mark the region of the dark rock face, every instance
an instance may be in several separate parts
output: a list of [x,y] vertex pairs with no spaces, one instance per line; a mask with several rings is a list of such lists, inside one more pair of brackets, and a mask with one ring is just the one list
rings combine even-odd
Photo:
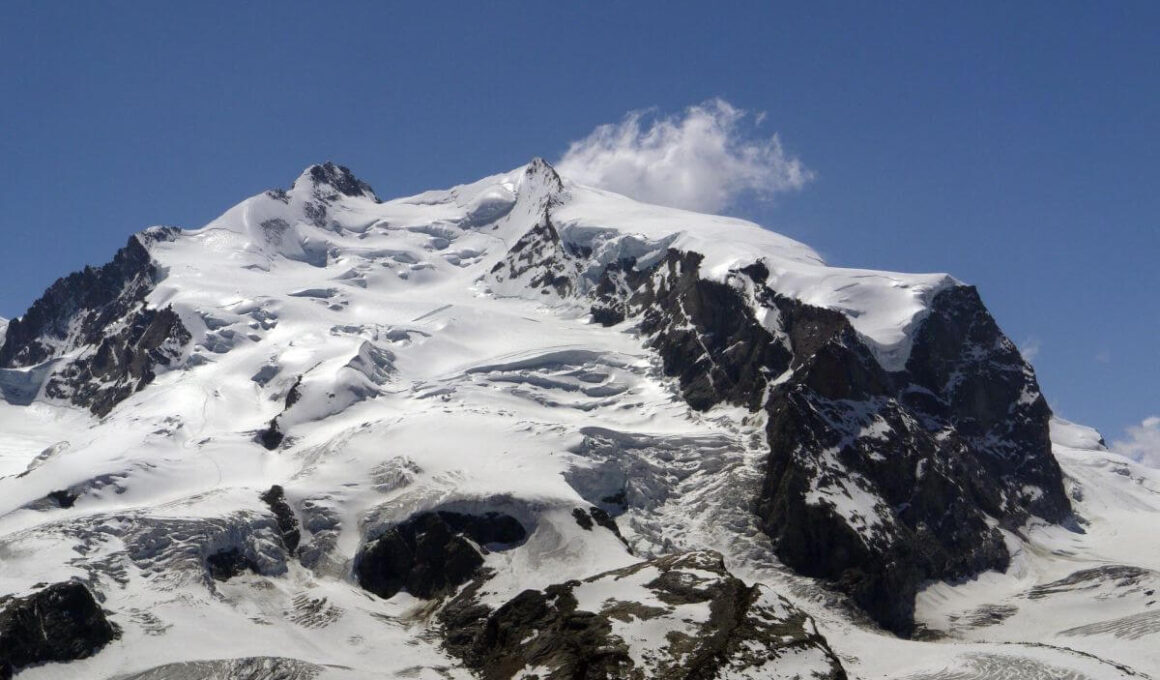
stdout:
[[[449,629],[448,648],[486,680],[507,680],[527,666],[550,666],[557,670],[547,677],[596,679],[629,678],[633,664],[624,642],[611,640],[611,623],[593,612],[578,611],[576,599],[571,595],[569,584],[549,587],[544,591],[524,591],[492,614],[487,609],[476,610],[477,618],[461,616],[458,610],[445,612],[444,622]],[[533,636],[538,644],[524,645],[521,641]]]
[[145,299],[163,276],[141,241],[167,238],[166,230],[156,230],[132,237],[108,265],[76,272],[55,282],[21,318],[11,322],[0,352],[0,368],[32,367],[56,359],[80,347],[87,350],[62,365],[53,367],[44,384],[46,396],[72,401],[99,416],[107,415],[115,405],[154,380],[158,368],[173,365],[182,355],[182,348],[192,338],[172,308],[156,309],[145,307]]
[[592,531],[596,525],[613,533],[625,546],[629,553],[633,552],[627,541],[623,536],[615,520],[608,512],[601,508],[593,506],[586,511],[581,508],[573,508],[572,516],[580,527],[587,531]]
[[130,308],[160,277],[147,251],[134,235],[125,247],[118,251],[110,263],[98,268],[89,267],[56,280],[22,317],[11,321],[4,346],[0,350],[0,366],[9,367],[35,365],[53,357],[56,352],[56,344],[69,338],[70,324],[77,315],[82,315],[82,328],[72,346],[97,345],[103,338],[102,329],[126,314]]
[[506,546],[522,542],[528,533],[517,520],[508,515],[492,512],[481,515],[472,515],[443,511],[417,514],[367,544],[356,557],[355,576],[363,588],[386,599],[404,590],[419,598],[432,598],[447,594],[473,578],[483,564],[488,546]]
[[545,294],[552,292],[561,297],[572,295],[578,290],[579,269],[545,210],[542,220],[513,245],[505,259],[494,266],[491,272],[492,278],[500,283],[511,280],[524,280]]
[[301,399],[301,387],[302,375],[298,377],[285,396],[283,412],[270,420],[266,427],[258,431],[255,436],[255,440],[268,450],[276,450],[285,440],[286,436],[280,427],[279,419]]
[[594,525],[593,521],[589,514],[580,508],[575,508],[572,512],[573,517],[581,528],[587,531],[591,531]]
[[[760,407],[766,380],[781,373],[791,360],[790,352],[756,321],[746,301],[729,285],[699,278],[700,254],[671,251],[654,269],[644,272],[629,272],[624,280],[633,292],[627,302],[627,311],[640,319],[639,331],[652,340],[648,343],[661,357],[666,374],[678,378],[683,396],[693,409],[704,410],[720,402],[743,404],[753,410]],[[659,270],[664,274],[658,286],[650,273]]]
[[329,161],[319,165],[312,165],[307,171],[312,182],[318,187],[328,187],[342,195],[354,197],[366,197],[378,201],[377,197],[369,184],[359,179],[347,168]]
[[119,636],[119,631],[107,618],[87,588],[79,582],[64,582],[54,584],[28,597],[0,600],[0,678],[9,678],[23,667],[46,662],[64,662],[88,657]]
[[67,365],[52,376],[46,386],[46,396],[68,400],[77,405],[88,407],[95,415],[105,416],[119,403],[155,380],[157,367],[168,367],[182,356],[181,348],[192,339],[175,312],[170,308],[159,310],[143,308],[128,318],[123,329],[104,338],[93,355],[83,357]]
[[[800,573],[832,580],[884,627],[904,635],[913,629],[913,598],[923,580],[963,578],[988,569],[1005,569],[1009,559],[1001,534],[987,523],[990,516],[1014,528],[1032,514],[1057,522],[1071,512],[1047,435],[1049,413],[1031,371],[991,319],[972,288],[951,288],[938,296],[918,336],[906,372],[887,373],[843,316],[758,289],[759,301],[779,310],[783,339],[767,335],[734,287],[693,283],[692,291],[727,289],[717,294],[735,301],[713,303],[730,313],[717,316],[686,300],[676,305],[671,288],[650,300],[641,325],[680,381],[691,406],[701,407],[724,401],[767,410],[770,459],[756,508],[765,530],[774,538],[778,557]],[[793,374],[770,392],[763,406],[765,379],[788,371]],[[690,324],[669,309],[689,313],[694,331],[682,329]],[[758,285],[760,272],[741,273]],[[696,271],[683,256],[683,271]],[[668,332],[665,322],[683,330]]]
[[[987,312],[974,288],[955,284],[937,294],[915,332],[911,354],[903,371],[888,372],[844,315],[783,296],[766,284],[770,273],[761,261],[730,273],[723,283],[700,278],[700,254],[671,250],[659,262],[641,271],[632,260],[611,263],[588,290],[594,321],[611,326],[629,320],[661,358],[664,372],[677,379],[683,397],[694,410],[729,403],[766,411],[770,456],[754,508],[780,559],[798,572],[831,581],[884,627],[904,636],[913,630],[913,598],[923,580],[964,578],[989,569],[1005,569],[1010,559],[996,523],[1014,530],[1033,515],[1052,522],[1066,522],[1072,513],[1048,439],[1049,410],[1030,367]],[[537,227],[520,240],[519,253],[545,253],[548,260],[521,259],[523,271],[586,272],[585,254],[563,242],[557,232]],[[563,293],[553,280],[538,276],[525,282]],[[763,324],[754,309],[768,309],[776,322]]]
[[260,573],[260,567],[245,556],[240,549],[235,547],[219,551],[206,557],[206,567],[211,577],[218,581],[227,581],[248,571],[254,573]]
[[[486,680],[507,680],[533,668],[542,669],[542,680],[582,680],[666,678],[707,680],[730,670],[768,668],[772,673],[784,659],[813,678],[845,679],[841,664],[802,613],[758,587],[748,587],[727,572],[718,554],[704,552],[669,556],[589,578],[550,586],[542,591],[526,590],[494,611],[475,603],[469,587],[440,614],[447,634],[446,647]],[[663,643],[638,655],[647,659],[641,667],[634,659],[629,642],[621,634],[657,624],[671,628]],[[632,592],[632,600],[604,598],[605,588],[615,581],[618,598]]]
[[161,665],[142,671],[117,676],[117,680],[142,680],[215,679],[224,678],[242,680],[315,680],[329,669],[327,667],[295,659],[282,657],[242,657],[237,658],[179,662]]
[[46,497],[60,508],[71,508],[79,496],[67,489],[50,492]]
[[273,485],[270,489],[262,494],[259,498],[268,506],[275,516],[283,543],[289,555],[293,556],[297,551],[301,537],[298,521],[292,509],[286,500],[284,490],[280,485]]
[[[774,389],[767,404],[770,460],[757,508],[767,532],[775,539],[780,559],[804,574],[832,579],[884,627],[908,635],[913,627],[913,596],[924,579],[961,579],[989,569],[1005,570],[1010,560],[1001,534],[987,522],[990,518],[1013,530],[1033,515],[1057,523],[1069,518],[1071,510],[1048,438],[1049,411],[1030,368],[987,313],[974,288],[953,287],[937,295],[917,337],[905,371],[887,375],[849,333],[833,336],[787,382]],[[836,499],[871,497],[873,517],[858,517],[818,501],[822,489]]]
[[933,300],[932,312],[918,333],[906,370],[912,381],[939,396],[942,402],[929,408],[933,415],[946,417],[972,450],[982,454],[978,459],[989,475],[1001,478],[1007,487],[1025,483],[1046,493],[998,498],[986,509],[997,516],[1020,520],[1030,513],[1056,523],[1071,517],[1071,507],[1063,490],[1059,465],[1050,452],[1049,420],[1052,414],[1039,388],[1033,371],[987,312],[975,288],[962,286],[944,291]]
[[267,426],[256,433],[255,440],[268,450],[274,450],[278,448],[285,439],[285,435],[281,432],[276,417],[269,422]]

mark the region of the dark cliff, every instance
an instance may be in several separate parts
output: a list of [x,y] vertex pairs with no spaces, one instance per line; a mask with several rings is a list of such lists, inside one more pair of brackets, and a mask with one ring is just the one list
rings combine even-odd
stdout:
[[[761,261],[732,272],[725,282],[702,279],[698,253],[670,250],[659,262],[641,269],[630,259],[609,264],[587,289],[593,320],[608,326],[627,322],[661,358],[664,372],[677,380],[683,398],[698,411],[724,402],[766,412],[769,455],[753,508],[764,530],[772,537],[778,558],[800,573],[830,581],[888,630],[907,636],[913,629],[914,598],[921,583],[933,579],[957,579],[1008,566],[1009,556],[999,527],[1018,529],[1031,515],[1059,524],[1072,512],[1048,438],[1049,411],[1032,370],[987,311],[974,287],[954,285],[936,294],[914,334],[911,354],[903,371],[887,371],[844,315],[781,295],[767,283],[769,272]],[[526,283],[560,293],[585,288],[573,272],[584,271],[588,253],[564,243],[548,217],[521,241],[506,274],[527,272]],[[755,316],[754,308],[776,310],[777,326],[769,329]],[[529,251],[549,255],[546,262],[529,261]]]

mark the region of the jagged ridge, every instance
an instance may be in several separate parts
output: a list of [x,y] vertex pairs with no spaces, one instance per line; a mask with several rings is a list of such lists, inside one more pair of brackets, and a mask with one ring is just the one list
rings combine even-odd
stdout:
[[[702,254],[670,249],[661,261],[642,268],[630,257],[604,266],[595,285],[582,279],[590,252],[564,242],[549,213],[518,242],[492,276],[521,277],[526,285],[562,296],[580,290],[592,299],[591,318],[607,326],[628,320],[661,358],[666,373],[678,379],[683,398],[697,410],[725,402],[767,411],[770,458],[755,508],[781,559],[801,573],[831,580],[886,628],[905,635],[912,631],[914,598],[920,584],[929,579],[959,579],[990,569],[1005,570],[1009,559],[1004,540],[989,518],[1014,531],[1032,515],[1057,523],[1069,520],[1071,509],[1048,437],[1050,413],[1032,371],[987,312],[974,288],[958,285],[938,292],[914,336],[914,344],[904,370],[886,371],[845,315],[788,298],[767,285],[769,270],[761,260],[732,270],[724,281],[712,281],[701,272]],[[755,309],[773,312],[773,324],[758,320]]]
[[[198,659],[220,657],[213,635],[230,636],[230,656],[213,667],[414,675],[464,672],[445,650],[481,674],[509,672],[504,655],[540,656],[565,670],[589,643],[612,653],[612,668],[645,668],[672,652],[713,662],[672,672],[750,677],[840,672],[835,656],[820,653],[796,665],[758,638],[729,643],[739,618],[722,616],[694,636],[707,646],[634,638],[651,630],[682,632],[682,608],[663,614],[644,601],[665,590],[645,583],[614,605],[584,596],[591,582],[615,591],[638,574],[707,547],[722,551],[737,574],[769,584],[819,620],[844,660],[864,670],[863,644],[902,644],[857,625],[811,579],[788,576],[781,563],[830,582],[894,632],[912,631],[917,582],[1005,568],[1028,518],[1068,523],[1071,510],[1046,439],[1048,411],[1030,369],[990,318],[974,290],[942,275],[911,276],[830,269],[806,247],[739,221],[653,207],[570,183],[543,161],[466,186],[380,203],[368,186],[339,166],[311,166],[290,189],[249,198],[203,229],[145,231],[120,274],[110,266],[109,296],[78,306],[78,288],[45,305],[69,332],[61,339],[48,323],[12,347],[44,347],[42,362],[0,369],[0,385],[12,403],[43,402],[25,412],[0,404],[24,457],[0,452],[0,546],[17,587],[83,576],[147,660],[125,666],[100,653],[80,672],[196,672]],[[743,605],[754,589],[698,560],[681,564],[679,581],[725,583],[723,602]],[[477,627],[524,625],[515,602],[534,605],[544,636],[474,637]],[[523,527],[518,542],[491,544],[480,523],[500,516]],[[794,607],[774,613],[786,632],[813,634],[810,618]],[[87,345],[74,331],[110,309],[111,328]],[[456,603],[467,603],[466,638],[432,624],[456,613]],[[168,365],[151,354],[144,337],[163,336]],[[184,330],[147,330],[168,311]],[[56,406],[63,400],[104,415],[99,421]],[[304,633],[301,660],[276,659]],[[568,635],[569,621],[588,632]]]

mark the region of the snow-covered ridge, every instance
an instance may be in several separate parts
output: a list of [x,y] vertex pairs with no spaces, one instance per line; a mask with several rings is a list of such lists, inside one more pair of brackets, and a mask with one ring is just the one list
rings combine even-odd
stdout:
[[[593,322],[587,294],[606,268],[629,257],[646,278],[679,283],[684,269],[756,320],[715,359],[758,338],[786,361],[802,351],[801,375],[761,372],[775,362],[737,362],[759,391],[835,389],[802,405],[817,431],[790,434],[839,483],[807,484],[807,511],[846,513],[849,525],[895,530],[882,519],[909,506],[884,497],[872,474],[923,483],[941,472],[931,463],[946,442],[948,464],[963,460],[964,434],[914,416],[939,411],[900,411],[898,393],[873,390],[917,375],[932,343],[920,330],[937,293],[966,291],[948,277],[828,268],[810,248],[745,221],[647,205],[570,182],[540,160],[529,165],[451,189],[384,201],[348,170],[328,163],[306,169],[290,188],[250,197],[201,229],[152,228],[134,237],[152,258],[144,309],[178,318],[182,342],[160,343],[171,359],[98,419],[36,382],[43,372],[73,370],[76,385],[94,382],[86,369],[141,343],[65,343],[45,362],[0,369],[0,387],[23,398],[0,404],[0,594],[29,595],[43,584],[80,579],[96,594],[123,637],[66,670],[77,677],[111,678],[281,672],[288,676],[470,678],[474,667],[441,641],[451,640],[506,667],[511,650],[568,649],[572,613],[558,596],[535,624],[507,642],[439,629],[451,597],[473,626],[534,621],[519,608],[568,590],[600,634],[587,641],[625,648],[620,662],[654,670],[676,651],[682,664],[719,631],[711,608],[688,600],[689,588],[749,588],[750,623],[782,637],[745,627],[725,677],[827,676],[839,659],[855,678],[976,678],[947,669],[1019,669],[1028,678],[1061,677],[1052,670],[1115,668],[1063,649],[999,644],[971,624],[996,598],[955,590],[974,582],[931,585],[919,602],[918,620],[964,645],[901,640],[866,622],[830,584],[788,570],[754,505],[769,477],[771,413],[719,399],[699,410],[686,400],[651,339],[684,331],[697,310],[654,305],[672,323],[653,334],[634,330],[641,316],[608,326]],[[1089,432],[1052,425],[1088,535],[1029,520],[1036,552],[1052,565],[1049,576],[983,573],[998,593],[1030,591],[1111,559],[1151,570],[1160,564],[1154,550],[1134,560],[1100,514],[1122,488],[1132,489],[1117,517],[1154,517],[1160,489],[1153,477],[1098,450]],[[1123,621],[1104,627],[1095,607],[1067,609],[1067,625],[1039,622],[1035,640],[1145,667],[1156,664],[1145,574],[1114,610]],[[1014,348],[995,372],[972,371],[1003,349],[986,334],[979,345],[937,344],[922,385],[904,397],[954,399],[951,388],[1033,380]],[[567,259],[572,295],[551,295],[552,287],[496,286],[494,267],[519,253],[520,243]],[[399,591],[394,565],[374,562],[417,547],[421,534],[459,562]],[[948,482],[925,500],[941,515],[966,503]],[[927,326],[958,323],[952,296],[942,296]],[[845,354],[816,355],[804,346],[832,331]],[[1028,565],[1022,536],[998,527],[1020,570]],[[61,676],[62,667],[52,664],[22,670],[20,680]],[[820,659],[821,643],[785,651],[823,635],[837,657]],[[920,331],[907,375],[880,375],[905,365],[916,329]],[[145,326],[136,297],[123,326]],[[758,278],[786,299],[759,295]],[[373,590],[364,572],[395,584]],[[1041,599],[1027,602],[1025,620],[1035,618]],[[530,664],[513,675],[549,672]]]
[[[702,275],[723,282],[730,273],[760,260],[770,271],[769,285],[781,294],[843,313],[868,341],[885,369],[895,371],[905,367],[914,333],[937,293],[958,282],[946,274],[909,274],[831,267],[807,246],[748,221],[641,203],[617,194],[573,183],[537,158],[532,164],[469,184],[381,202],[369,187],[335,165],[314,166],[301,174],[289,192],[268,192],[243,201],[207,226],[183,235],[243,267],[267,269],[275,257],[331,267],[361,259],[384,257],[432,268],[430,276],[473,275],[478,269],[462,265],[477,261],[484,270],[541,217],[550,203],[551,218],[565,244],[591,253],[588,277],[593,285],[603,266],[630,256],[643,268],[658,260],[670,248],[703,254]],[[327,183],[336,172],[342,186],[364,186],[362,193],[337,191]]]

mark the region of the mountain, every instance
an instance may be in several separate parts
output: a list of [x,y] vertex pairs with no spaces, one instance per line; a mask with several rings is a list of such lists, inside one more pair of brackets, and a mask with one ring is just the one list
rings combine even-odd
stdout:
[[[829,267],[808,247],[748,222],[654,206],[571,182],[540,161],[457,188],[386,201],[343,166],[311,165],[290,187],[249,198],[199,230],[154,227],[132,236],[109,263],[63,277],[7,328],[0,351],[0,556],[0,668],[21,677],[170,678],[228,677],[815,678],[1136,677],[1159,664],[1155,592],[1160,556],[1148,530],[1160,508],[1160,476],[1106,451],[1095,432],[1053,418],[1033,371],[987,311],[977,290],[946,275],[913,275]],[[45,641],[81,640],[67,649]]]

